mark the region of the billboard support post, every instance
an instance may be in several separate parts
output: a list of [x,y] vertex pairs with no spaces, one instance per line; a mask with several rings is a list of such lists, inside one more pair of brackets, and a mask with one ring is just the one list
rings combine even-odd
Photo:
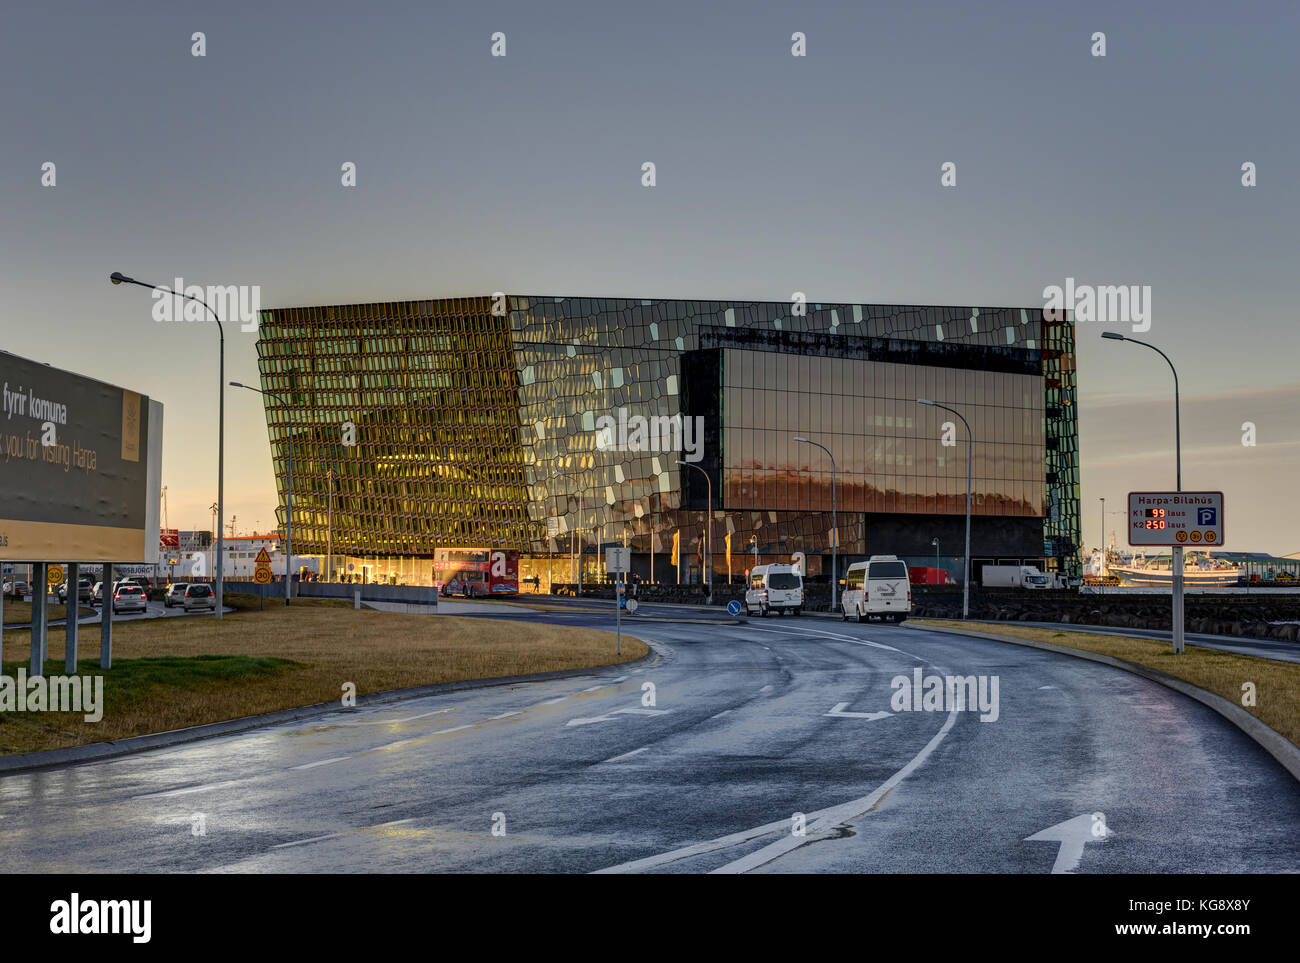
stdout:
[[79,564],[70,562],[67,571],[67,583],[68,589],[65,616],[65,670],[67,674],[75,674],[77,670],[78,652],[79,579]]
[[47,563],[41,562],[33,566],[33,579],[31,583],[32,604],[31,611],[31,642],[29,675],[33,677],[42,676],[45,656],[46,624]]
[[103,566],[101,586],[101,595],[102,599],[101,612],[100,667],[105,670],[111,669],[112,661],[111,655],[112,639],[112,606],[111,593],[113,581],[113,564],[106,562]]

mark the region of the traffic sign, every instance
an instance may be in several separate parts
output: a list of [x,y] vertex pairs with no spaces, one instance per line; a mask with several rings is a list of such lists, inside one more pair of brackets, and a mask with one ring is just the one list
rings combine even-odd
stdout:
[[740,616],[742,607],[739,601],[733,600],[728,603],[727,610],[730,615],[735,616]]
[[259,552],[255,559],[255,564],[260,565],[269,564],[271,560],[270,556],[266,548],[264,546]]
[[48,567],[47,574],[47,582],[49,586],[56,587],[64,582],[64,572],[62,566],[57,564],[53,564]]
[[268,566],[259,565],[256,566],[253,580],[255,584],[270,584],[272,581],[272,574]]
[[622,547],[611,547],[606,549],[606,561],[605,565],[607,573],[627,573],[630,568],[630,548]]
[[1130,492],[1128,500],[1128,543],[1132,546],[1157,546],[1176,547],[1191,544],[1223,545],[1224,507],[1223,492]]

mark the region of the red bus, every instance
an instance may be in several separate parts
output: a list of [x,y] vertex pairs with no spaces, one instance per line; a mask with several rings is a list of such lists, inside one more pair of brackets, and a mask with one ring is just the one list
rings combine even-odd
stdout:
[[519,552],[514,550],[494,550],[486,548],[441,548],[435,550],[433,569],[433,583],[438,589],[440,595],[469,597],[518,594]]

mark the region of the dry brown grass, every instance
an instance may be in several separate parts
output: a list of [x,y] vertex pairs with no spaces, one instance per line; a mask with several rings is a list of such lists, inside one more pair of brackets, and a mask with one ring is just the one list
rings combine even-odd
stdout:
[[[5,600],[3,607],[3,623],[9,625],[17,625],[30,624],[32,613],[32,603]],[[47,616],[48,620],[64,619],[66,615],[66,604],[60,604],[52,603],[47,605]],[[83,604],[79,606],[79,617],[94,615],[97,609]]]
[[[344,682],[354,683],[358,695],[436,683],[609,665],[638,659],[649,651],[642,641],[624,635],[622,657],[616,656],[614,634],[586,628],[449,616],[393,613],[299,599],[292,606],[273,605],[227,614],[221,621],[205,616],[115,623],[113,653],[115,667],[137,657],[219,655],[280,658],[295,662],[231,679],[188,680],[183,687],[153,683],[124,701],[112,699],[113,670],[105,675],[107,712],[99,723],[85,723],[80,715],[52,713],[0,714],[0,754],[104,741],[340,699]],[[21,662],[7,660],[29,651],[30,631],[5,632],[6,673],[13,675]],[[81,672],[98,671],[98,632],[89,638],[83,625],[80,638]],[[49,658],[59,665],[48,670],[62,672],[65,633],[61,627],[48,631]]]
[[938,628],[953,626],[980,632],[1030,640],[1107,655],[1158,670],[1221,696],[1236,705],[1241,706],[1243,684],[1254,683],[1256,705],[1242,707],[1295,744],[1300,745],[1300,664],[1277,661],[1189,645],[1183,655],[1174,656],[1170,642],[1003,624],[917,619],[912,622]]

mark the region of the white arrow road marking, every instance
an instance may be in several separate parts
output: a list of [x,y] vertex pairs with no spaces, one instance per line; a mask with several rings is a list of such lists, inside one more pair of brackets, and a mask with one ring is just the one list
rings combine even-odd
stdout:
[[1082,858],[1085,843],[1103,841],[1106,837],[1116,835],[1103,823],[1099,824],[1104,831],[1100,835],[1094,834],[1094,823],[1092,814],[1084,813],[1025,838],[1025,841],[1052,841],[1061,843],[1052,870],[1051,874],[1067,874],[1077,868]]
[[890,717],[894,714],[888,711],[870,712],[850,712],[844,711],[850,703],[847,702],[839,702],[828,712],[824,714],[827,716],[849,718],[859,718],[871,720],[876,720]]
[[798,634],[822,636],[851,643],[900,653],[923,662],[929,662],[926,659],[892,646],[837,633],[815,630],[791,628],[782,630],[766,629],[753,626],[745,626],[745,630],[777,634],[794,633]]

